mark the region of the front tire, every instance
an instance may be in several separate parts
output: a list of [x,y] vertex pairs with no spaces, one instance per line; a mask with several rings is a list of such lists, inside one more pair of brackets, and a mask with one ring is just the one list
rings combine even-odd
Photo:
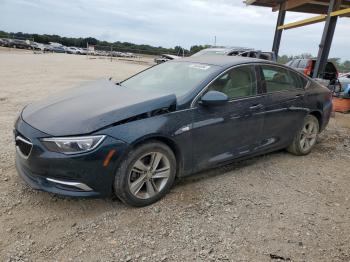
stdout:
[[292,154],[300,156],[309,154],[316,143],[318,137],[319,129],[319,124],[318,120],[315,116],[311,115],[307,115],[304,120],[302,128],[300,129],[294,138],[293,143],[286,149]]
[[176,159],[174,154],[168,146],[160,142],[152,141],[143,144],[130,151],[126,157],[122,162],[116,173],[114,185],[114,191],[118,198],[128,205],[139,207],[147,206],[157,201],[169,192],[174,182],[176,174]]

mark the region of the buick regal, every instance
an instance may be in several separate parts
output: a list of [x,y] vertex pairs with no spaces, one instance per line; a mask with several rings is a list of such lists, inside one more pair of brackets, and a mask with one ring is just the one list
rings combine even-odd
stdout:
[[33,188],[64,195],[85,197],[117,195],[124,203],[135,206],[144,206],[155,202],[168,193],[176,178],[238,160],[278,150],[285,149],[296,155],[307,155],[316,143],[318,134],[327,126],[332,109],[331,95],[327,88],[291,68],[268,61],[241,57],[215,56],[199,56],[170,61],[150,68],[118,83],[107,80],[99,80],[25,107],[16,121],[14,130],[16,145],[16,167],[21,177]]

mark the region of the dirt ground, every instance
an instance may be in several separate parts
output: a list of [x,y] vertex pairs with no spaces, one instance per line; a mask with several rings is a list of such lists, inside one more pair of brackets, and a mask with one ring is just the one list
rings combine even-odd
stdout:
[[350,115],[337,114],[321,137],[313,152],[306,157],[297,157],[282,151],[212,170],[178,181],[172,192],[159,202],[151,206],[137,209],[126,206],[116,199],[73,199],[33,190],[24,184],[17,174],[14,165],[14,147],[12,133],[14,119],[22,107],[28,103],[44,98],[51,94],[74,86],[81,82],[111,76],[118,81],[143,69],[146,65],[132,62],[89,59],[83,56],[59,54],[33,54],[29,52],[10,52],[0,49],[0,227],[0,261],[350,261]]

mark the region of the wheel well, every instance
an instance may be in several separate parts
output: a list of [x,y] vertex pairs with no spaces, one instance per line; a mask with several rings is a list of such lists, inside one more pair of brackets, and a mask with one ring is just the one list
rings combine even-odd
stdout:
[[318,120],[319,125],[319,129],[321,129],[322,123],[322,118],[321,113],[317,111],[314,111],[309,114],[312,115]]
[[176,176],[178,176],[181,171],[182,171],[183,167],[183,160],[181,152],[178,146],[175,142],[168,138],[160,136],[155,136],[157,137],[149,137],[142,140],[138,141],[134,144],[133,143],[133,147],[136,147],[142,144],[152,141],[157,141],[163,143],[169,147],[173,152],[175,156],[177,164]]

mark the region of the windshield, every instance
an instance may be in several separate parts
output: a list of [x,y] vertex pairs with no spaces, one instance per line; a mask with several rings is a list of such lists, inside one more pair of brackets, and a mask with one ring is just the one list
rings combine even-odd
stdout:
[[182,62],[166,62],[150,68],[122,82],[121,86],[137,90],[141,90],[151,92],[156,92],[174,94],[178,97],[183,95],[195,88],[211,74],[217,70],[217,66],[196,63]]

